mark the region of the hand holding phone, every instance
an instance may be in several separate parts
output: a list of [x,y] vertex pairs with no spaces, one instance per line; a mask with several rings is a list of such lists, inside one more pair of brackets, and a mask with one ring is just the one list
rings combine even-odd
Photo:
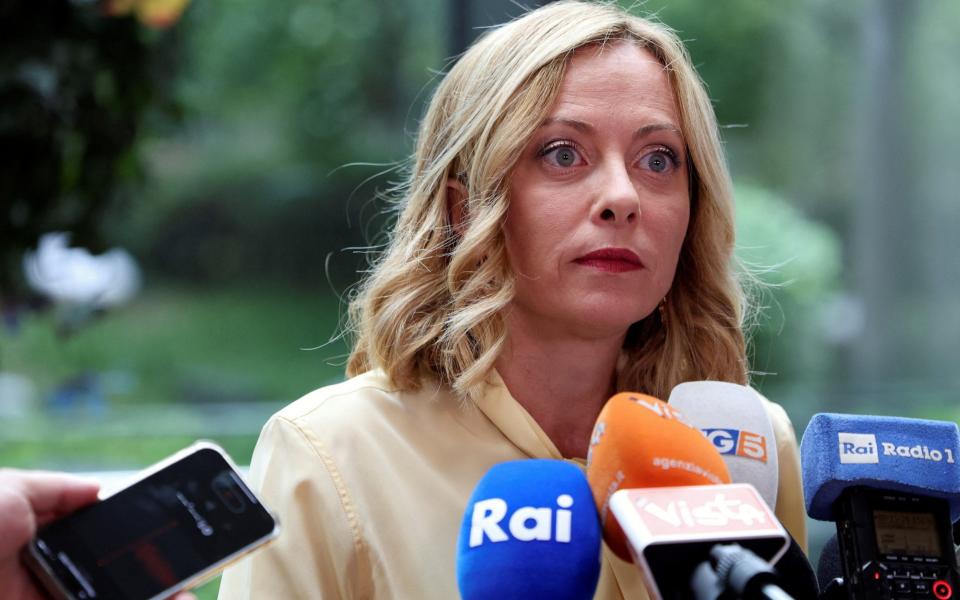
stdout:
[[5,597],[14,600],[32,600],[42,598],[20,560],[20,552],[33,536],[38,525],[97,500],[98,483],[63,474],[46,472],[0,469],[0,585]]
[[22,553],[25,562],[52,598],[71,600],[149,600],[165,598],[201,582],[241,556],[276,537],[279,530],[275,519],[243,482],[229,457],[215,444],[199,442],[145,471],[136,482],[108,497],[41,527]]

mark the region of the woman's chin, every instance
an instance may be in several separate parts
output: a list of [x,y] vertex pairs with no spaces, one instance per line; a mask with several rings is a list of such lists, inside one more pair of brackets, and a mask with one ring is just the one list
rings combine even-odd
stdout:
[[625,336],[630,327],[650,314],[649,312],[644,313],[637,311],[624,311],[622,306],[589,311],[576,320],[575,328],[584,337],[598,339],[616,338]]

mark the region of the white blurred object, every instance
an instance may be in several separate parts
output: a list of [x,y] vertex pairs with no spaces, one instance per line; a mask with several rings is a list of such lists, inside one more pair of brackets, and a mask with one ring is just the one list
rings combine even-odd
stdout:
[[140,270],[132,256],[124,249],[114,248],[101,255],[92,255],[86,248],[69,248],[69,233],[56,232],[43,235],[35,252],[29,252],[24,256],[23,266],[28,283],[35,290],[59,304],[83,305],[95,309],[101,309],[119,306],[131,300],[139,290],[141,282]]
[[37,406],[37,389],[33,382],[27,377],[17,373],[9,372],[0,372],[0,418],[15,417],[22,417],[31,412]]

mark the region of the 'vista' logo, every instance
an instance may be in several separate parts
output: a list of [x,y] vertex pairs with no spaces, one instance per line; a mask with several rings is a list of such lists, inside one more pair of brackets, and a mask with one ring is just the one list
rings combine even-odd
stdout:
[[682,529],[722,528],[736,525],[747,527],[766,524],[766,514],[759,507],[744,502],[738,498],[727,498],[723,493],[717,493],[715,497],[706,502],[692,504],[685,500],[673,501],[662,504],[641,497],[635,501],[635,508],[673,528]]

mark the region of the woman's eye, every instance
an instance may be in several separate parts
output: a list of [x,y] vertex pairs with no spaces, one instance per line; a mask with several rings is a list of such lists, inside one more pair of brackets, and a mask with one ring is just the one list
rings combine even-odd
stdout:
[[648,169],[656,173],[663,173],[678,166],[678,162],[672,152],[666,149],[658,149],[644,156],[641,160]]
[[541,150],[540,155],[547,160],[548,164],[564,168],[575,166],[583,161],[580,154],[572,145],[564,143],[559,144],[550,145]]

